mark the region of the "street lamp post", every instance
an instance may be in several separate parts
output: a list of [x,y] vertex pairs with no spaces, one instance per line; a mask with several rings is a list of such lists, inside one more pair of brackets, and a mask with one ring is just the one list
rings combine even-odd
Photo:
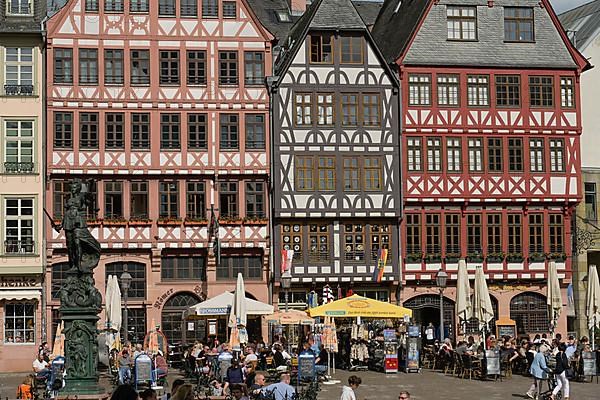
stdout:
[[124,333],[123,344],[127,343],[128,337],[128,291],[130,287],[132,279],[132,275],[128,272],[127,263],[124,266],[124,271],[120,277],[120,284],[124,297],[124,319],[123,323]]
[[436,283],[439,289],[440,295],[440,337],[442,342],[445,339],[444,322],[443,294],[445,288],[446,288],[448,276],[446,272],[440,269],[436,275]]
[[287,313],[288,309],[288,298],[289,290],[291,286],[291,283],[292,277],[290,272],[286,270],[282,275],[281,278],[281,286],[283,290],[284,288],[285,302],[285,310]]

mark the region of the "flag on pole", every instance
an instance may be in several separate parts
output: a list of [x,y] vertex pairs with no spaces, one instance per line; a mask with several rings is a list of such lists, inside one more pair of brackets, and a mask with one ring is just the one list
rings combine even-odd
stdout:
[[214,205],[211,205],[211,215],[209,224],[208,228],[209,240],[213,239],[213,253],[216,259],[216,265],[219,266],[220,264],[220,258],[221,254],[219,234],[219,223],[214,211]]
[[288,250],[285,249],[281,250],[281,272],[282,274],[287,271],[291,272],[291,268],[294,255],[294,250]]
[[381,282],[384,274],[385,265],[387,261],[388,253],[388,249],[379,249],[378,251],[377,264],[375,268],[374,269],[372,279],[373,277],[373,281],[377,282]]

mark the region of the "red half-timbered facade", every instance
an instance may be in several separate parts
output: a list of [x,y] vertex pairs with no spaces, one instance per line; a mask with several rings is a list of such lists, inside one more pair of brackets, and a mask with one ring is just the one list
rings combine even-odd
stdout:
[[[238,271],[244,274],[248,294],[260,300],[268,300],[266,288],[268,272],[268,210],[267,187],[269,166],[268,99],[263,77],[271,75],[271,33],[262,26],[245,0],[222,1],[202,0],[143,1],[71,0],[48,21],[47,49],[48,99],[47,138],[48,181],[46,207],[56,219],[62,212],[68,181],[75,177],[92,180],[97,196],[97,210],[90,210],[88,223],[104,251],[96,276],[97,287],[104,288],[108,274],[120,276],[125,266],[134,277],[135,289],[130,294],[130,335],[144,333],[153,321],[161,324],[170,341],[200,339],[207,331],[199,324],[182,328],[181,311],[192,304],[234,288]],[[64,275],[66,257],[63,234],[48,230],[48,313],[54,321],[58,304],[56,294]],[[212,207],[220,221],[221,263],[216,265],[208,230]]]
[[[556,262],[561,285],[566,289],[571,280],[571,227],[575,206],[581,200],[580,153],[581,118],[579,104],[579,76],[590,64],[570,45],[548,1],[456,2],[451,0],[402,2],[387,0],[372,33],[388,60],[397,64],[402,90],[402,131],[404,210],[402,225],[403,301],[406,306],[425,311],[430,306],[439,307],[435,277],[439,270],[447,270],[452,288],[456,277],[459,259],[465,259],[472,277],[478,264],[483,266],[496,310],[496,317],[509,316],[516,320],[519,333],[544,332],[549,329],[544,299],[548,262]],[[454,289],[446,290],[446,318],[452,337],[456,326],[453,314]],[[558,328],[567,331],[564,312]],[[423,311],[418,314],[423,320],[435,318]],[[396,26],[404,26],[399,36]]]

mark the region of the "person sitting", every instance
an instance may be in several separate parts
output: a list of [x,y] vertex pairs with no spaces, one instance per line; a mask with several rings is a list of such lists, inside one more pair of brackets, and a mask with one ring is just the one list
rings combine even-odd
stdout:
[[254,379],[254,383],[250,386],[249,387],[249,394],[252,398],[256,398],[260,396],[261,391],[265,384],[265,377],[262,373],[257,373]]
[[303,348],[300,354],[309,354],[313,356],[316,356],[309,343],[308,342],[304,342],[303,344]]
[[112,394],[110,400],[138,400],[138,394],[132,386],[127,384],[128,385],[121,385],[116,388]]
[[246,365],[251,364],[255,364],[258,362],[258,358],[254,351],[254,349],[250,346],[249,345],[246,349],[246,353],[245,360],[244,360]]
[[286,367],[287,366],[287,362],[284,356],[283,355],[282,348],[278,345],[274,345],[273,361],[276,368],[282,367]]
[[34,399],[33,398],[32,389],[33,391],[33,383],[32,378],[31,376],[27,376],[23,381],[17,388],[17,399],[30,400]]
[[240,364],[239,359],[234,358],[231,366],[227,369],[225,379],[225,383],[224,390],[226,393],[229,386],[236,384],[243,384],[245,381],[245,374],[243,369]]
[[124,349],[118,359],[118,363],[119,369],[118,368],[119,379],[119,383],[122,385],[131,381],[131,369],[133,365],[133,359],[131,358],[127,349]]
[[48,362],[44,360],[44,356],[42,353],[38,353],[38,354],[32,365],[34,371],[36,375],[36,379],[43,380],[49,385],[50,383],[51,372]]
[[141,400],[158,400],[157,396],[157,392],[153,389],[149,388],[140,393],[139,396]]
[[210,395],[215,396],[222,396],[223,394],[223,388],[221,384],[218,380],[213,380],[210,384]]
[[161,378],[166,377],[168,372],[168,365],[165,359],[161,350],[159,350],[155,357],[153,365],[154,367],[152,374],[154,384]]
[[134,361],[137,357],[138,356],[144,353],[143,347],[142,344],[137,344],[133,353],[133,359]]
[[246,385],[242,384],[235,384],[231,386],[231,395],[233,400],[249,400],[249,397],[248,397]]
[[285,373],[281,375],[281,379],[279,383],[272,384],[263,388],[261,394],[269,398],[273,398],[273,400],[286,400],[293,399],[296,393],[294,387],[290,385],[291,379],[290,375]]
[[320,351],[315,361],[315,369],[317,374],[324,375],[327,370],[329,358],[329,354],[322,343],[320,346]]

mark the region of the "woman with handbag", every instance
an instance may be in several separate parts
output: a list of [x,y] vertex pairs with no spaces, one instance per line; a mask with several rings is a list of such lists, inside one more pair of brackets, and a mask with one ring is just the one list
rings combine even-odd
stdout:
[[570,368],[568,359],[565,353],[566,349],[566,345],[563,343],[558,344],[558,352],[555,357],[556,359],[556,366],[554,372],[555,376],[557,380],[557,384],[552,393],[551,399],[554,400],[559,391],[562,389],[565,400],[569,400],[569,382],[566,375],[567,375],[566,371]]

